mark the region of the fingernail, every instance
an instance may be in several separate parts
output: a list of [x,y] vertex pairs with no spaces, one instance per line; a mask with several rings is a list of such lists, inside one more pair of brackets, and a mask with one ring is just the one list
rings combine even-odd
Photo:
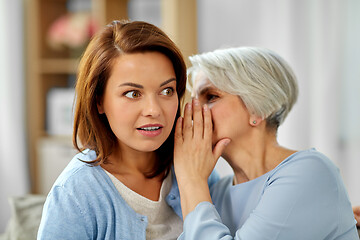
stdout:
[[208,111],[209,109],[207,105],[208,104],[204,104],[203,107],[204,111]]
[[196,98],[193,99],[194,105],[198,106],[200,103],[198,99]]
[[224,142],[224,145],[226,146],[232,141],[230,139],[226,139]]
[[192,106],[190,103],[187,103],[186,109],[187,108],[189,110],[191,110]]

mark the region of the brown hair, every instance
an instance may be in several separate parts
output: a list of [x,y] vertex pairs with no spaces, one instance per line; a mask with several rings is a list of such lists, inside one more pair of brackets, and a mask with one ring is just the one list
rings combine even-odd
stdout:
[[[180,107],[180,100],[185,91],[186,81],[186,67],[181,53],[175,44],[164,32],[154,25],[140,21],[113,21],[93,37],[84,53],[79,65],[76,87],[76,98],[74,119],[73,144],[80,152],[87,148],[95,151],[97,155],[96,159],[89,163],[96,164],[105,163],[107,158],[112,152],[117,143],[117,139],[110,127],[105,114],[99,114],[97,107],[97,100],[103,96],[107,81],[110,76],[113,63],[116,58],[124,54],[152,51],[160,52],[168,57],[171,61],[173,65],[176,77],[176,90],[178,94]],[[174,126],[168,138],[156,152],[159,160],[153,171],[147,175],[151,178],[158,175],[163,172],[168,173],[172,164],[174,143]],[[180,108],[178,108],[176,119],[180,116]],[[79,140],[82,146],[79,146]]]

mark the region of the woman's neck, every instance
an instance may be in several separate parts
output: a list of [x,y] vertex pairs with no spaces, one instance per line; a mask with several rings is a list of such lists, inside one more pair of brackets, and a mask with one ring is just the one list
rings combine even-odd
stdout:
[[162,183],[164,177],[164,173],[158,175],[152,178],[148,178],[148,174],[152,172],[156,166],[157,156],[155,152],[141,152],[133,150],[126,150],[122,149],[122,151],[118,150],[113,152],[109,157],[106,163],[101,164],[101,167],[110,173],[114,176],[126,186],[135,192],[151,200],[156,201],[159,199],[160,191]]
[[261,176],[275,168],[279,164],[286,158],[297,151],[287,149],[279,145],[276,139],[276,135],[267,133],[265,134],[257,134],[242,141],[238,140],[233,141],[227,147],[223,156],[232,168],[234,172],[234,184],[238,184],[244,182],[249,181]]
[[111,169],[110,173],[114,174],[131,174],[142,175],[147,176],[147,174],[153,171],[156,165],[156,161],[158,161],[156,152],[141,152],[128,147],[126,148],[119,148],[115,149],[109,157],[104,165],[106,169]]

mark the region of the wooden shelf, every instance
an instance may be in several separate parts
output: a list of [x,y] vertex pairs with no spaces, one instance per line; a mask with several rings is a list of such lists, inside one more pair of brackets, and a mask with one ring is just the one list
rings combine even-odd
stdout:
[[[53,23],[61,17],[69,14],[68,3],[71,0],[27,0],[25,3],[26,30],[27,72],[26,76],[27,100],[27,134],[28,150],[32,193],[40,193],[45,194],[41,187],[41,174],[42,164],[39,160],[41,154],[38,147],[40,142],[48,141],[56,142],[56,136],[49,136],[47,133],[46,119],[47,113],[47,97],[50,90],[54,88],[73,87],[72,82],[77,71],[80,56],[83,51],[73,51],[69,48],[59,50],[52,48],[48,41],[48,36],[49,30]],[[114,19],[127,19],[127,6],[128,0],[88,0],[92,2],[89,11],[100,27]],[[65,162],[71,159],[64,159]]]
[[39,72],[45,74],[76,74],[77,68],[79,63],[79,59],[68,59],[64,58],[62,59],[42,59],[40,63],[40,67]]
[[[27,119],[27,139],[32,193],[39,193],[46,194],[41,189],[40,169],[44,166],[40,166],[38,146],[39,142],[46,141],[46,120],[47,96],[50,90],[55,87],[66,87],[77,72],[79,60],[69,48],[62,51],[58,51],[50,47],[47,37],[49,29],[53,22],[69,12],[67,8],[67,0],[25,0],[25,6],[26,28],[25,28],[27,59],[26,69]],[[186,62],[189,55],[197,53],[196,1],[192,0],[161,0],[163,29],[177,44],[184,55]],[[91,14],[101,27],[113,20],[128,19],[127,10],[128,0],[91,0]],[[67,162],[71,159],[65,159]]]

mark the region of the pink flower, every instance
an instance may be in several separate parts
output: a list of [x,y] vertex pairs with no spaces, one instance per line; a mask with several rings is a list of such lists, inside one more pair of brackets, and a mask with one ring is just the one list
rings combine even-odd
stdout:
[[97,29],[97,25],[91,16],[91,14],[87,12],[78,12],[74,13],[69,13],[60,17],[53,23],[49,29],[48,34],[48,41],[50,46],[55,49],[61,49],[65,46],[74,49],[84,47]]

